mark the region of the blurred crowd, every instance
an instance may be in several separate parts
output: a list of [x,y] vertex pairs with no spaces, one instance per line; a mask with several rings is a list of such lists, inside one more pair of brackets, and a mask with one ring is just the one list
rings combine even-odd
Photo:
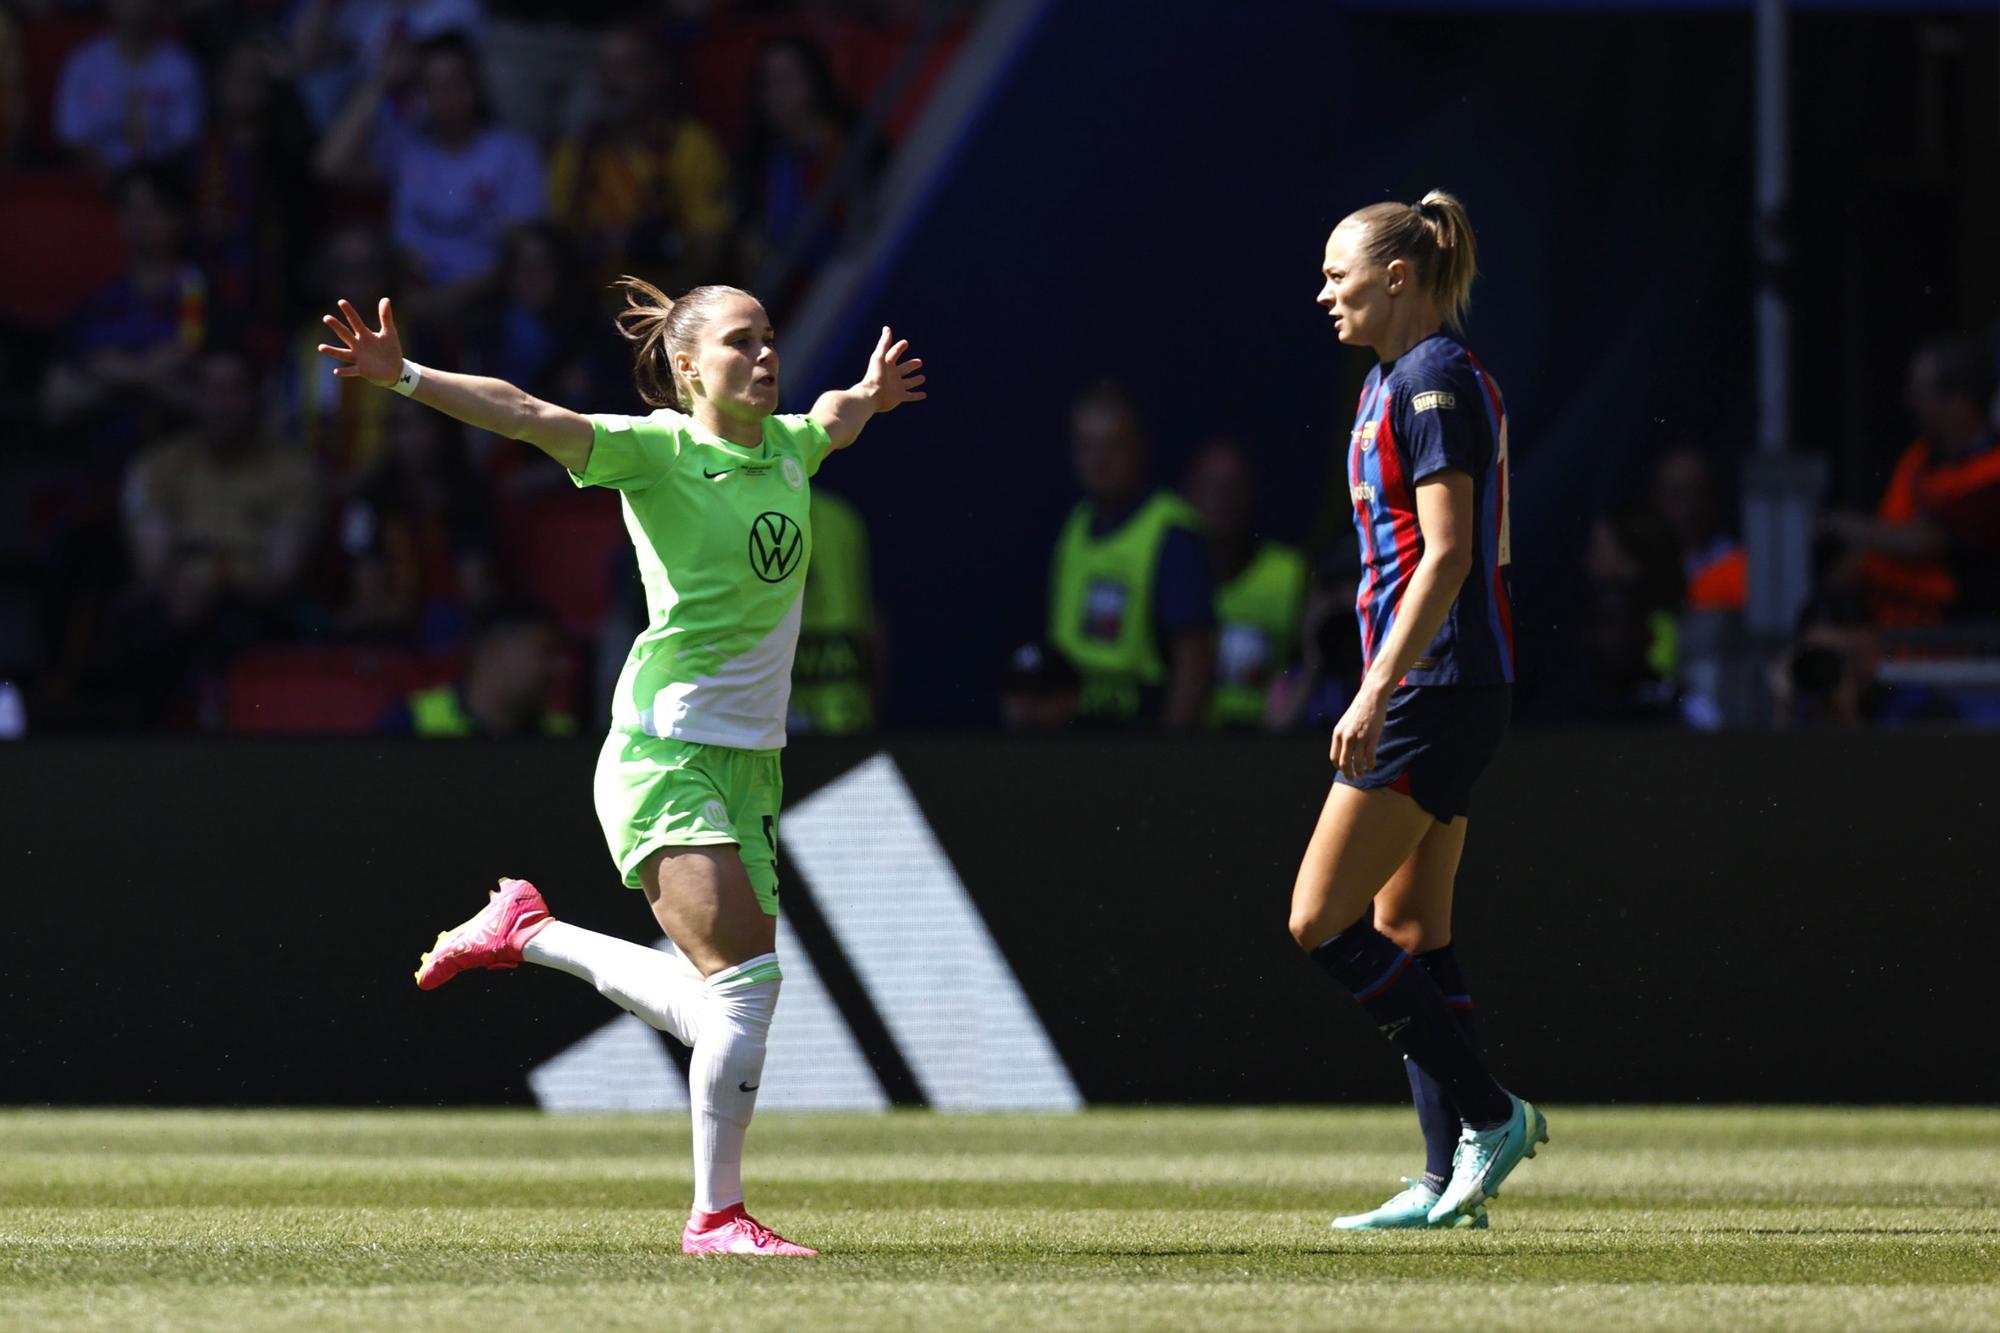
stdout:
[[1000,668],[1000,721],[1009,729],[1169,727],[1272,731],[1331,725],[1347,702],[1362,666],[1354,605],[1359,559],[1358,542],[1340,537],[1314,553],[1259,532],[1260,495],[1255,455],[1241,439],[1218,435],[1196,442],[1177,489],[1157,482],[1144,412],[1126,388],[1106,380],[1086,387],[1072,404],[1068,426],[1072,475],[1079,499],[1053,540],[1043,633],[1015,648]]
[[[1748,448],[1720,454],[1693,443],[1671,444],[1641,471],[1635,493],[1592,522],[1583,559],[1584,621],[1579,646],[1534,671],[1541,714],[1586,721],[1719,727],[1940,721],[2000,726],[2000,324],[1988,338],[1937,337],[1914,350],[1904,384],[1912,438],[1869,504],[1870,478],[1850,479],[1856,505],[1824,504],[1812,520],[1810,594],[1786,643],[1772,645],[1746,632],[1752,566],[1740,533],[1738,484]],[[1081,499],[1053,544],[1046,633],[1017,647],[1001,669],[1001,720],[1011,729],[1148,725],[1282,730],[1331,727],[1350,700],[1362,663],[1353,605],[1360,557],[1343,514],[1324,514],[1316,530],[1339,535],[1303,549],[1260,535],[1254,455],[1240,441],[1219,437],[1198,445],[1177,492],[1151,481],[1142,412],[1121,387],[1099,383],[1077,397],[1070,424],[1072,470]]]
[[529,465],[523,451],[354,381],[336,380],[316,348],[333,301],[394,298],[401,328],[429,365],[496,375],[566,403],[629,401],[630,357],[608,318],[610,277],[638,271],[670,290],[721,280],[757,289],[781,320],[820,264],[862,225],[877,176],[965,35],[972,0],[664,0],[551,7],[491,0],[11,0],[0,22],[0,422],[12,447],[0,463],[0,731],[328,727],[472,735],[564,730],[623,652],[639,610],[615,500],[573,492],[557,470]]
[[[576,491],[522,450],[331,372],[315,349],[332,302],[390,296],[425,363],[499,376],[564,403],[628,401],[630,360],[609,319],[607,280],[633,270],[671,290],[721,280],[758,290],[781,322],[823,261],[866,226],[874,183],[963,39],[975,0],[600,0],[561,10],[497,0],[7,0],[0,26],[0,430],[18,446],[0,454],[0,731],[335,730],[444,736],[566,734],[595,718],[642,611],[615,502]],[[1672,444],[1591,527],[1578,574],[1585,625],[1533,672],[1567,717],[1699,726],[1946,718],[2000,724],[2000,333],[1914,348],[1905,390],[1913,439],[1886,478],[1850,477],[1816,522],[1812,595],[1790,644],[1755,642],[1742,629],[1752,570],[1738,521],[1743,450]],[[1318,542],[1287,543],[1260,532],[1256,450],[1230,437],[1200,441],[1179,477],[1156,477],[1142,405],[1109,381],[1084,387],[1067,421],[1077,506],[1051,538],[1045,621],[996,666],[997,720],[1016,729],[1153,726],[1284,730],[1331,725],[1346,705],[1361,663],[1353,605],[1359,555],[1345,513],[1321,515]],[[796,732],[865,732],[884,715],[889,646],[877,615],[864,516],[820,490],[791,721]]]
[[1638,494],[1594,523],[1585,559],[1589,590],[1587,637],[1565,696],[1579,715],[1595,719],[1675,721],[1699,728],[1938,721],[2000,726],[2000,323],[1985,337],[1939,336],[1913,349],[1902,381],[1911,437],[1884,476],[1847,477],[1844,502],[1828,500],[1810,520],[1810,592],[1789,642],[1776,648],[1747,639],[1743,623],[1751,566],[1740,539],[1738,475],[1746,454],[1715,456],[1690,443],[1671,448],[1653,464]]

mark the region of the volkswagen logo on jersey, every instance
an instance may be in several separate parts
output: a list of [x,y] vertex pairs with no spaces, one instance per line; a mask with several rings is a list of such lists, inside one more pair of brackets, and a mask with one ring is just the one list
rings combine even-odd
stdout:
[[776,512],[768,511],[757,516],[751,525],[749,537],[749,557],[753,570],[761,580],[770,583],[782,582],[802,563],[804,548],[803,531],[792,518]]

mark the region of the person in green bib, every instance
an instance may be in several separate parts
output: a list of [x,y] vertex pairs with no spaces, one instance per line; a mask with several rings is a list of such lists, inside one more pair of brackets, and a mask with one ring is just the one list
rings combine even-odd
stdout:
[[1264,729],[1267,724],[1267,696],[1274,680],[1296,660],[1307,579],[1306,559],[1295,547],[1259,539],[1253,525],[1255,502],[1254,472],[1248,453],[1239,442],[1225,438],[1209,441],[1196,452],[1183,491],[1202,519],[1216,585],[1217,651],[1216,684],[1207,719],[1213,727]]
[[478,915],[439,936],[415,975],[430,990],[470,967],[512,969],[527,961],[581,977],[618,1005],[693,1048],[688,1081],[694,1128],[695,1203],[682,1237],[683,1253],[813,1256],[752,1219],[744,1207],[740,1165],[782,974],[775,949],[780,755],[812,533],[810,480],[830,453],[852,444],[873,415],[923,398],[921,366],[885,326],[863,376],[852,388],[823,393],[806,415],[779,415],[779,358],[769,318],[756,298],[731,286],[700,286],[674,301],[649,283],[627,276],[618,327],[634,347],[636,384],[650,414],[577,414],[496,379],[430,370],[404,358],[389,300],[380,300],[375,329],[346,300],[324,320],[340,345],[320,345],[340,375],[393,389],[474,427],[534,445],[565,467],[577,485],[616,489],[637,554],[649,616],[622,669],[595,778],[596,810],[624,884],[642,892],[673,950],[654,949],[554,920],[535,885],[506,877]]
[[524,606],[504,608],[487,616],[475,637],[461,678],[412,691],[377,723],[377,733],[433,739],[564,737],[576,734],[577,720],[565,709],[551,709],[549,700],[562,668],[562,644],[554,625],[539,609]]
[[1075,667],[1082,679],[1078,718],[1085,724],[1127,726],[1159,721],[1178,729],[1200,725],[1207,712],[1215,659],[1213,588],[1197,514],[1183,499],[1147,484],[1145,434],[1135,405],[1123,388],[1105,381],[1086,390],[1075,403],[1071,419],[1072,463],[1082,497],[1059,534],[1052,564],[1047,638]]
[[827,490],[815,488],[810,504],[813,558],[804,592],[798,647],[793,670],[788,728],[795,734],[856,735],[874,730],[883,648],[873,597],[867,526],[857,508]]

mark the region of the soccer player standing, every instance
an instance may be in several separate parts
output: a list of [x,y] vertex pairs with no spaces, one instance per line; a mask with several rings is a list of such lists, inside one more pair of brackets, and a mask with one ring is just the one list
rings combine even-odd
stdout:
[[1298,872],[1289,924],[1297,944],[1353,996],[1403,1052],[1429,1157],[1424,1177],[1369,1213],[1336,1219],[1339,1229],[1484,1226],[1484,1202],[1548,1134],[1544,1115],[1497,1083],[1474,1044],[1470,1001],[1451,944],[1451,908],[1472,786],[1497,748],[1509,720],[1514,661],[1507,570],[1509,559],[1507,426],[1499,389],[1457,337],[1475,273],[1474,233],[1457,198],[1434,191],[1417,204],[1379,203],[1345,218],[1327,239],[1320,296],[1343,343],[1371,348],[1381,360],[1365,381],[1346,464],[1364,564],[1357,597],[1364,665],[1359,691],[1334,729],[1330,756],[1339,769]]
[[324,321],[342,344],[318,349],[340,364],[334,373],[391,388],[472,426],[530,443],[566,467],[577,485],[616,488],[639,561],[650,617],[625,662],[595,780],[596,810],[625,885],[641,890],[678,956],[554,920],[533,884],[506,878],[477,916],[440,935],[415,976],[429,990],[469,967],[549,966],[588,981],[610,1000],[690,1046],[696,1199],[682,1239],[686,1254],[814,1255],[758,1224],[744,1209],[740,1165],[782,974],[774,948],[779,886],[775,867],[787,698],[811,542],[809,480],[829,453],[852,444],[873,415],[922,398],[920,366],[886,327],[858,384],[821,395],[808,415],[779,416],[779,358],[769,320],[759,301],[734,287],[703,286],[673,301],[648,283],[627,277],[619,328],[634,346],[636,381],[651,415],[577,414],[495,379],[434,371],[405,360],[388,299],[373,330],[346,300]]

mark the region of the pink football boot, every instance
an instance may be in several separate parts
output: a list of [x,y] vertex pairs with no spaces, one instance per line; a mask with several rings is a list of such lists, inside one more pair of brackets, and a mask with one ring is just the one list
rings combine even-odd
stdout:
[[717,1212],[693,1214],[683,1233],[683,1253],[689,1255],[744,1255],[798,1257],[816,1257],[819,1251],[787,1241],[749,1216],[743,1204],[739,1203]]
[[471,919],[452,929],[439,934],[432,950],[422,955],[415,977],[420,988],[431,991],[467,968],[512,969],[521,965],[523,945],[551,920],[546,904],[535,886],[526,880],[502,878],[485,907]]

